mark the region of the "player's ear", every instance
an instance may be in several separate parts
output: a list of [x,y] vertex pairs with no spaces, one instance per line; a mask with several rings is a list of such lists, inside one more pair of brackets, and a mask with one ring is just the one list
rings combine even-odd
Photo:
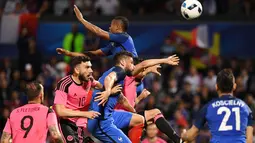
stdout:
[[121,59],[123,60],[120,60],[120,64],[123,66],[125,66],[125,60]]
[[215,86],[216,91],[218,91],[218,87],[216,83]]
[[74,73],[79,74],[78,66],[77,65],[74,69]]
[[237,84],[235,82],[233,85],[233,90],[234,92],[237,86]]

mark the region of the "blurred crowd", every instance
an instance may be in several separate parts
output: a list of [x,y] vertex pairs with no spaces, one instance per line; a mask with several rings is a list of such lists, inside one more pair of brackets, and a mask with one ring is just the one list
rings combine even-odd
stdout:
[[[73,5],[76,4],[81,10],[84,15],[99,15],[112,16],[120,14],[123,15],[142,15],[159,14],[157,13],[166,14],[180,14],[180,5],[185,0],[121,0],[1,0],[0,5],[0,15],[4,13],[7,14],[35,13],[41,16],[40,14],[61,16],[62,15],[69,15],[73,14]],[[254,15],[255,11],[255,0],[199,0],[203,5],[204,10],[203,14],[208,15],[222,15],[227,14],[236,15]]]
[[[161,48],[161,57],[177,53],[181,60],[179,65],[174,67],[163,65],[161,71],[161,77],[153,74],[148,75],[143,81],[146,87],[152,94],[135,108],[138,111],[158,108],[163,112],[165,117],[175,128],[179,132],[183,129],[191,126],[199,110],[204,105],[213,98],[218,97],[215,90],[216,74],[223,68],[232,68],[236,77],[237,88],[235,92],[235,96],[244,100],[249,105],[255,117],[255,102],[254,98],[255,86],[255,77],[254,62],[249,59],[241,59],[217,57],[215,63],[204,59],[210,59],[208,52],[205,48],[201,60],[206,61],[207,68],[196,68],[191,63],[191,59],[194,55],[196,48],[192,48],[180,41],[178,44],[174,43],[167,37]],[[70,59],[65,59],[64,56],[47,58],[43,57],[43,54],[38,51],[35,38],[30,37],[25,26],[21,31],[17,44],[19,51],[19,55],[18,60],[10,59],[6,58],[1,60],[0,71],[0,107],[1,111],[0,130],[2,130],[5,124],[7,118],[13,109],[26,103],[27,101],[24,91],[25,84],[31,81],[38,80],[45,86],[45,105],[52,105],[54,97],[54,89],[58,80],[67,75],[69,71],[69,67],[68,63]],[[68,32],[63,40],[63,47],[76,52],[76,46],[81,46],[85,48],[79,49],[81,53],[84,49],[91,50],[99,48],[99,39],[89,32],[86,36],[81,33],[79,40],[85,40],[79,45],[74,45],[73,39],[67,39],[68,35],[72,34],[77,35],[77,25],[73,25],[72,31]],[[106,58],[96,59],[92,61],[95,79],[98,79],[101,74],[111,66],[111,59]],[[208,142],[210,135],[206,126],[198,138],[198,142]],[[160,135],[164,139],[164,135],[157,133],[152,125],[149,131],[148,136]]]

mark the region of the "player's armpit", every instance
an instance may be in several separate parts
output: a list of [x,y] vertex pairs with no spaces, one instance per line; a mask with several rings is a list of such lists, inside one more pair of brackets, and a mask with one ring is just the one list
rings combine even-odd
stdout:
[[184,131],[181,135],[181,138],[185,141],[191,141],[195,140],[195,139],[197,136],[199,132],[199,129],[195,126],[193,124],[192,129],[191,127],[188,131]]
[[52,138],[54,142],[55,143],[63,143],[64,142],[62,138],[59,130],[57,126],[58,125],[51,125],[53,126],[49,126],[49,131]]
[[6,132],[3,132],[1,138],[1,143],[9,143],[9,142],[11,138],[11,134]]
[[246,129],[246,143],[252,143],[253,141],[253,127],[252,126],[248,126]]

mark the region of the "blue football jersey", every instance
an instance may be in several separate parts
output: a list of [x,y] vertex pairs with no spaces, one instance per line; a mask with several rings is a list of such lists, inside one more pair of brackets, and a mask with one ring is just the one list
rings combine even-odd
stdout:
[[[101,114],[100,118],[104,118],[105,119],[109,117],[112,113],[118,101],[119,95],[120,94],[112,95],[110,96],[107,102],[104,106],[98,106],[98,103],[100,102],[95,102],[94,99],[97,95],[95,94],[102,91],[99,90],[94,90],[92,97],[92,98],[90,106],[90,110],[96,111],[101,113]],[[112,72],[115,72],[117,76],[117,82],[116,80],[115,85],[121,84],[123,87],[124,81],[124,79],[126,75],[125,71],[121,67],[115,66],[113,67],[107,71],[103,73],[103,74],[99,79],[98,81],[103,85],[104,85],[104,81],[107,76]]]
[[101,49],[104,54],[108,56],[112,55],[113,56],[117,53],[121,52],[122,51],[127,51],[131,53],[134,57],[138,57],[132,37],[129,34],[125,33],[110,33],[110,42],[106,47],[102,48]]
[[247,126],[252,126],[253,122],[252,112],[251,111],[247,104],[241,100],[230,95],[224,95],[210,102],[203,107],[198,115],[194,124],[198,129],[202,128],[207,121],[212,136],[211,141],[211,143],[226,143],[230,142],[235,143],[245,143],[246,141],[246,130]]

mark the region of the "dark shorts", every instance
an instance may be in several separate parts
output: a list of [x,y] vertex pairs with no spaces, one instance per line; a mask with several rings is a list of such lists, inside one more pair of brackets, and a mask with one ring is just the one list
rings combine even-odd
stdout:
[[81,143],[79,142],[86,143],[94,143],[94,142],[90,137],[86,137],[84,134],[84,132],[82,128],[76,126],[76,124],[68,120],[62,119],[60,119],[59,122],[59,124],[62,134],[63,135],[66,142],[67,143]]

